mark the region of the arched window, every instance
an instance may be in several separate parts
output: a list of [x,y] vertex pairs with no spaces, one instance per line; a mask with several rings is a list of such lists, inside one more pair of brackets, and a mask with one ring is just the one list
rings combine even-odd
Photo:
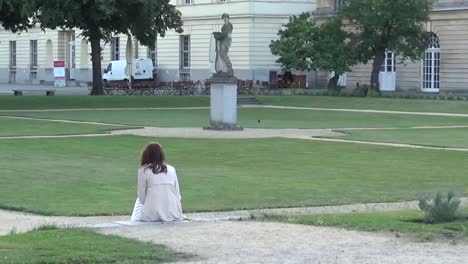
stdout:
[[440,43],[439,39],[436,34],[432,34],[431,40],[426,51],[425,52],[422,70],[422,90],[429,91],[438,92],[440,87]]
[[86,39],[82,39],[81,41],[80,48],[81,52],[80,53],[80,67],[87,70],[90,59],[90,57],[88,49],[88,43]]
[[49,38],[46,43],[46,68],[53,68],[53,59],[54,61],[53,54],[53,44],[51,40]]

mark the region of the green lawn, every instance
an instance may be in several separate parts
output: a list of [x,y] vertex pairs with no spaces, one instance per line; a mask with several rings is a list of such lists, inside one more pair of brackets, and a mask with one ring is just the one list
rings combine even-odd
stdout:
[[0,236],[0,263],[7,264],[65,263],[96,264],[120,263],[133,264],[144,264],[163,263],[177,260],[184,256],[182,256],[170,251],[164,246],[146,243],[114,236],[101,235],[90,231],[75,229],[42,229],[35,231],[18,235]]
[[415,235],[418,237],[426,239],[439,238],[468,238],[468,233],[465,231],[468,227],[468,208],[459,209],[459,216],[457,220],[449,223],[431,224],[426,224],[422,223],[423,216],[421,211],[412,210],[404,211],[369,213],[356,213],[342,214],[320,215],[303,215],[287,216],[269,215],[264,218],[264,220],[285,222],[290,223],[321,226],[335,226],[366,231],[377,231],[401,233]]
[[434,100],[407,99],[385,98],[370,98],[348,97],[307,96],[261,96],[256,97],[260,102],[266,105],[296,106],[303,107],[331,108],[346,109],[365,109],[388,110],[399,111],[422,112],[462,113],[468,114],[468,101]]
[[156,107],[197,107],[202,106],[209,107],[209,97],[183,96],[56,96],[50,97],[28,96],[15,97],[11,96],[0,96],[0,109],[3,110],[42,109],[65,109],[88,108],[133,108]]
[[130,128],[125,126],[108,126],[102,125],[80,124],[76,124],[46,121],[19,119],[13,119],[5,118],[0,116],[0,136],[28,136],[32,135],[37,136],[56,135],[77,134],[88,134],[103,133],[112,130],[126,128]]
[[165,146],[169,163],[177,168],[181,183],[184,209],[190,211],[226,210],[233,209],[322,205],[367,202],[383,202],[415,199],[419,193],[457,186],[468,187],[467,164],[468,153],[444,151],[405,149],[351,144],[316,142],[304,140],[278,139],[221,140],[217,139],[162,139],[128,136],[98,138],[22,140],[0,140],[0,207],[17,209],[47,214],[70,215],[130,214],[136,195],[136,174],[140,152],[144,145],[152,140],[157,140]]
[[388,130],[362,130],[342,131],[350,134],[340,138],[352,140],[372,141],[381,142],[402,143],[432,146],[450,147],[457,148],[468,148],[468,128],[452,128],[448,129],[410,129]]
[[[75,96],[71,97],[61,96],[50,97],[26,96],[21,97],[5,96],[0,96],[0,109],[6,109],[10,110],[21,109],[55,109],[78,108],[115,108],[168,107],[178,107],[209,106],[209,96],[160,96],[150,97],[128,96]],[[374,109],[385,110],[430,112],[459,113],[468,113],[468,102],[464,101],[428,100],[400,99],[378,98],[327,97],[325,96],[255,96],[261,103],[274,105],[328,108]]]
[[[468,117],[456,117],[424,116],[393,114],[338,112],[306,110],[271,109],[263,108],[248,109],[241,108],[238,112],[239,124],[244,127],[257,128],[359,128],[404,127],[423,126],[468,125]],[[111,111],[71,111],[49,112],[8,112],[0,111],[0,115],[8,115],[71,120],[115,123],[120,124],[144,126],[175,127],[201,127],[209,125],[209,109],[181,109],[179,110],[169,109],[167,110],[133,110]]]

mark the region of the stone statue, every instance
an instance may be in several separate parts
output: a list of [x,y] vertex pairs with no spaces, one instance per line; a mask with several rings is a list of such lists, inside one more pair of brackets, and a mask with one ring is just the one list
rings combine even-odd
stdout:
[[232,35],[233,27],[229,20],[229,15],[226,13],[222,14],[222,19],[224,20],[224,24],[222,27],[221,32],[213,32],[214,37],[216,41],[216,53],[215,68],[216,74],[215,72],[214,77],[232,77],[234,76],[231,62],[228,56],[228,52],[232,42],[231,33]]

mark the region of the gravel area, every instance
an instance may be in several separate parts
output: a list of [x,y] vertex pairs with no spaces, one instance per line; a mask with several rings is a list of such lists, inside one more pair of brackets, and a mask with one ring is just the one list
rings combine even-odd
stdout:
[[142,129],[117,130],[110,133],[113,135],[131,135],[146,136],[169,137],[192,138],[262,138],[285,137],[290,138],[313,137],[323,137],[325,136],[330,137],[344,135],[341,133],[335,132],[330,129],[261,129],[247,128],[242,131],[224,131],[206,130],[202,128],[175,128],[153,127],[146,127]]
[[454,245],[447,243],[426,243],[414,242],[404,238],[399,238],[389,235],[374,233],[351,231],[335,228],[298,225],[278,223],[259,222],[224,221],[222,222],[198,222],[132,227],[102,228],[97,231],[104,234],[112,234],[154,243],[166,245],[170,248],[177,251],[196,255],[195,260],[190,260],[189,264],[202,263],[208,264],[229,263],[316,263],[327,264],[346,263],[373,264],[378,263],[385,264],[408,263],[414,264],[419,263],[465,263],[468,258],[468,245]]
[[[204,263],[325,263],[373,263],[391,264],[402,263],[449,263],[465,263],[468,258],[468,244],[453,245],[448,242],[416,242],[404,237],[396,237],[390,234],[353,231],[330,227],[322,227],[266,222],[237,221],[232,219],[248,218],[252,215],[271,214],[314,214],[387,211],[418,208],[415,201],[396,203],[380,203],[298,208],[285,208],[187,214],[189,220],[180,222],[166,223],[153,223],[129,222],[129,216],[80,217],[51,217],[4,210],[0,210],[0,235],[7,235],[13,230],[17,232],[25,232],[46,224],[67,227],[90,227],[104,234],[111,234],[159,244],[163,244],[176,251],[192,255],[187,264]],[[468,199],[462,198],[462,206],[468,205]]]

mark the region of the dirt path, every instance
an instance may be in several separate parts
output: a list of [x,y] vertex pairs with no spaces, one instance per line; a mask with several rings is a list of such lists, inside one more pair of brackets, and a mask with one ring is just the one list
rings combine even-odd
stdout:
[[[203,213],[186,214],[191,220],[174,223],[137,223],[128,221],[129,216],[79,217],[49,217],[10,211],[0,210],[0,235],[6,235],[12,232],[25,232],[43,225],[57,225],[63,227],[90,227],[103,234],[111,234],[165,245],[176,251],[196,255],[188,264],[203,263],[298,263],[373,263],[391,264],[402,263],[464,263],[468,257],[468,244],[453,245],[447,242],[434,242],[424,243],[412,241],[403,237],[398,238],[388,234],[351,231],[339,228],[308,226],[278,223],[237,221],[241,218],[249,219],[251,215],[272,214],[314,214],[387,211],[417,208],[417,201],[410,202],[359,204],[350,205],[298,208],[285,208]],[[468,198],[462,198],[462,206],[468,206]]]
[[[266,214],[287,215],[326,214],[342,213],[361,212],[380,212],[401,210],[414,209],[418,209],[418,201],[404,201],[406,202],[383,203],[369,203],[329,206],[305,207],[264,209],[246,210],[216,212],[196,213],[190,213],[186,214],[190,221],[195,222],[213,222],[227,220],[249,219],[252,215],[258,217]],[[16,232],[25,232],[44,225],[73,226],[99,227],[106,226],[126,226],[141,225],[141,223],[137,224],[128,221],[130,216],[106,216],[82,217],[45,216],[14,211],[0,210],[0,235],[10,234],[12,230]],[[461,198],[461,206],[468,207],[468,197]]]
[[131,227],[99,228],[98,232],[105,234],[112,234],[154,243],[163,244],[176,251],[193,254],[198,257],[189,264],[202,263],[206,264],[233,263],[295,263],[299,264],[312,263],[328,264],[347,263],[371,264],[432,263],[448,264],[453,263],[465,263],[468,258],[468,245],[454,245],[444,242],[435,242],[427,243],[413,242],[406,239],[384,234],[352,231],[336,228],[308,226],[278,223],[230,221],[221,222],[199,222]]

